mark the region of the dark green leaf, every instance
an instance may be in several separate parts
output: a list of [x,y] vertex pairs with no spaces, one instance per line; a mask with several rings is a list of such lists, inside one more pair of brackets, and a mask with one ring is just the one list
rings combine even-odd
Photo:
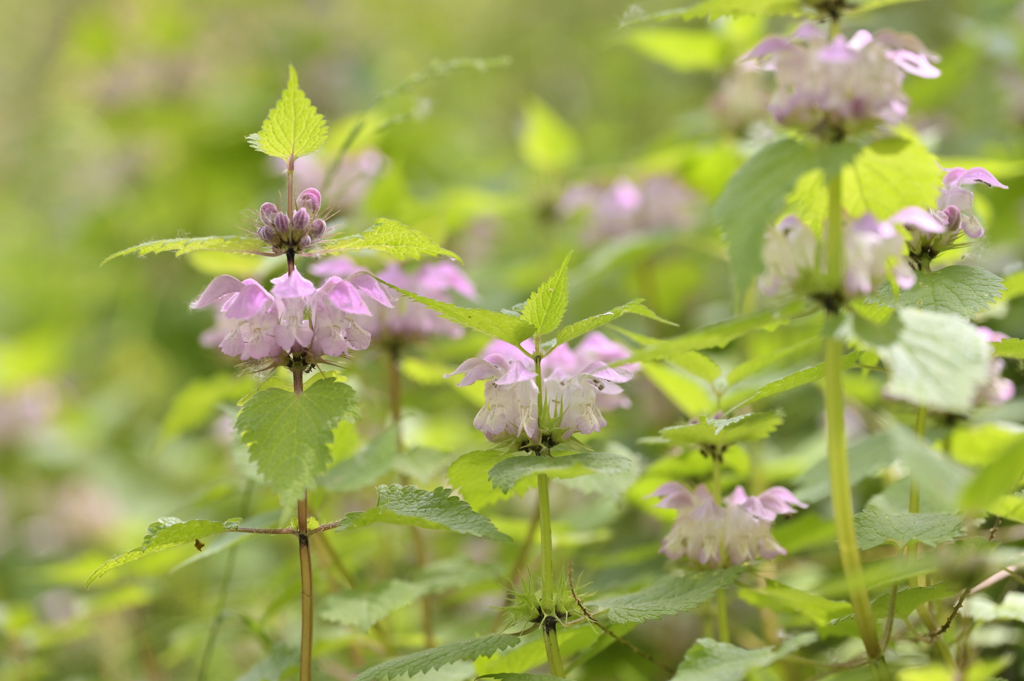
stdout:
[[520,638],[505,634],[493,634],[486,636],[450,644],[418,652],[382,663],[368,669],[357,676],[354,681],[386,681],[439,669],[445,665],[464,660],[474,660],[480,657],[490,656],[499,651],[518,645]]
[[596,602],[597,607],[607,610],[608,619],[613,623],[642,622],[692,610],[713,597],[719,590],[732,584],[742,572],[743,567],[733,567],[714,571],[667,575],[659,579],[651,585],[635,593],[604,599]]
[[963,536],[964,517],[958,515],[938,513],[881,513],[871,508],[857,514],[854,519],[856,530],[858,547],[862,550],[867,550],[886,543],[893,543],[902,547],[912,540],[933,546]]
[[886,282],[878,291],[867,298],[867,302],[893,307],[910,307],[957,314],[969,318],[988,309],[999,298],[1004,289],[1001,278],[985,269],[971,266],[953,265],[937,271],[919,271],[917,282],[913,288],[900,292],[898,299],[894,299],[890,284]]

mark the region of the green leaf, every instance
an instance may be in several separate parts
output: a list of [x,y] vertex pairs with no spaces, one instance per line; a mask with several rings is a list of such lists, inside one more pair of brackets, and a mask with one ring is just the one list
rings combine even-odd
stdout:
[[783,421],[783,415],[777,412],[763,412],[747,414],[727,419],[701,418],[699,423],[668,427],[661,430],[660,435],[674,444],[709,446],[723,448],[741,442],[764,439],[770,436]]
[[997,604],[990,599],[986,594],[982,593],[971,597],[965,604],[963,614],[971,619],[983,622],[1008,621],[1024,623],[1024,592],[1018,591],[1010,591],[1005,594],[1001,603]]
[[87,588],[97,579],[111,570],[137,560],[142,557],[181,545],[192,544],[199,539],[238,528],[238,521],[225,521],[195,520],[185,521],[172,517],[166,517],[151,524],[141,546],[108,560],[90,575],[86,583]]
[[886,282],[878,291],[867,298],[866,302],[892,307],[904,308],[910,307],[956,314],[969,318],[990,308],[1005,290],[1000,277],[982,268],[960,265],[954,265],[935,271],[918,272],[916,286],[900,293],[898,299],[894,298],[890,283]]
[[492,679],[496,681],[558,681],[559,677],[546,674],[512,673],[496,673],[478,677],[478,679]]
[[391,469],[398,451],[397,432],[394,426],[387,429],[351,458],[338,463],[327,472],[320,480],[320,487],[329,491],[337,493],[353,492],[374,484]]
[[888,543],[893,543],[901,547],[913,540],[932,546],[958,538],[962,536],[965,519],[961,515],[938,513],[881,513],[871,508],[856,514],[854,519],[856,530],[858,547],[863,551]]
[[479,510],[510,497],[516,490],[504,492],[494,486],[489,477],[490,470],[500,462],[516,456],[495,450],[486,450],[467,453],[452,463],[448,470],[448,479],[452,486],[458,490],[461,497],[475,509]]
[[770,609],[778,613],[796,613],[806,618],[819,628],[826,627],[831,621],[853,611],[849,602],[829,599],[788,586],[772,580],[766,580],[765,586],[756,589],[750,588],[739,588],[736,595],[742,600],[755,607]]
[[668,338],[651,343],[645,347],[636,351],[631,358],[620,363],[636,361],[661,361],[670,360],[688,351],[725,347],[734,340],[755,331],[767,330],[772,331],[787,324],[808,309],[803,302],[796,302],[782,308],[740,316],[721,322],[702,327],[678,336]]
[[743,681],[751,671],[766,668],[788,655],[815,642],[818,637],[812,633],[802,633],[788,639],[779,645],[777,649],[769,647],[746,649],[727,643],[723,643],[707,638],[699,638],[689,650],[670,681]]
[[728,59],[727,46],[722,37],[708,30],[680,28],[644,28],[628,31],[621,41],[654,62],[681,72],[715,71],[724,65]]
[[298,650],[283,644],[275,644],[271,650],[268,656],[253,666],[245,673],[234,681],[280,681],[288,670],[297,669],[300,663],[300,654]]
[[251,147],[263,153],[289,162],[319,150],[328,139],[328,127],[324,119],[299,87],[297,74],[294,67],[289,66],[289,76],[287,84],[274,108],[270,111],[259,132],[246,137]]
[[423,256],[443,256],[461,262],[461,258],[455,253],[436,244],[425,234],[409,227],[393,219],[379,218],[370,229],[360,233],[317,242],[315,249],[308,255],[324,256],[359,250],[373,250],[393,256],[401,260],[418,260]]
[[562,344],[574,339],[613,321],[626,314],[633,314],[649,318],[673,326],[677,326],[677,324],[661,318],[643,304],[643,299],[639,298],[601,314],[593,316],[566,326],[559,331],[556,337],[557,344]]
[[579,141],[575,131],[552,107],[535,95],[522,108],[523,123],[518,139],[519,155],[529,168],[536,172],[546,174],[558,174],[566,171],[576,164],[580,156]]
[[717,404],[714,394],[706,382],[697,380],[686,373],[673,366],[661,363],[647,362],[643,368],[644,375],[683,415],[692,416],[713,413],[717,408]]
[[994,355],[1002,358],[1024,360],[1024,340],[1012,338],[1001,341],[997,343],[992,344]]
[[362,631],[367,631],[375,624],[392,613],[412,603],[424,595],[426,591],[423,586],[399,579],[393,579],[368,589],[355,589],[334,594],[327,598],[320,616],[324,620],[338,624],[354,627]]
[[919,487],[922,505],[937,510],[957,510],[957,503],[970,476],[967,470],[949,458],[934,451],[910,429],[896,422],[887,422],[886,427],[898,460],[906,470],[912,471],[915,481]]
[[357,676],[354,681],[386,681],[404,676],[411,676],[440,668],[445,665],[464,660],[475,660],[480,657],[489,656],[499,651],[518,645],[519,637],[503,634],[492,634],[486,636],[450,644],[422,651],[384,662],[368,669]]
[[329,446],[333,440],[333,429],[341,418],[356,416],[358,403],[355,391],[346,384],[330,379],[324,379],[314,383],[302,393],[296,394],[277,388],[270,388],[258,392],[246,402],[239,414],[236,425],[242,439],[249,447],[250,457],[266,480],[285,502],[290,502],[303,497],[305,489],[315,486],[317,478],[325,472],[330,460]]
[[675,574],[662,577],[649,586],[634,593],[600,600],[596,602],[597,607],[607,610],[608,619],[613,623],[642,622],[692,610],[713,597],[719,590],[732,584],[744,570],[741,566],[724,569],[680,575]]
[[[850,486],[855,485],[872,476],[893,463],[897,455],[892,436],[887,431],[866,437],[852,445],[848,453]],[[828,461],[823,459],[807,471],[799,480],[798,486],[793,493],[802,501],[811,505],[829,497],[830,487]]]
[[161,424],[160,433],[161,438],[166,439],[179,436],[207,425],[218,412],[218,407],[223,404],[233,405],[252,389],[251,379],[236,376],[230,373],[219,373],[192,379],[176,394]]
[[595,473],[614,475],[631,472],[634,466],[633,460],[623,455],[610,453],[588,452],[554,457],[527,455],[510,457],[499,462],[489,471],[489,478],[496,487],[507,493],[515,487],[522,480],[533,477],[542,473],[554,478],[566,478]]
[[886,389],[888,396],[936,411],[951,413],[966,413],[972,409],[978,391],[990,378],[991,349],[969,322],[956,315],[912,308],[897,310],[899,325],[894,342],[883,344],[874,343],[861,338],[861,343],[876,353],[889,369],[890,374]]
[[393,484],[378,486],[378,502],[376,507],[364,512],[349,513],[337,529],[342,530],[381,522],[398,525],[411,525],[428,529],[444,529],[463,534],[500,541],[511,541],[510,537],[498,531],[488,518],[475,512],[466,502],[452,495],[452,490],[438,487],[431,492],[414,487]]
[[671,363],[706,381],[710,384],[714,382],[721,374],[721,368],[712,360],[706,356],[696,351],[688,351],[675,356],[671,359]]
[[[758,389],[753,395],[736,405],[737,406],[783,393],[808,384],[813,383],[823,378],[824,374],[824,362],[801,370],[771,382]],[[855,366],[861,355],[858,351],[842,355],[842,369],[848,369]]]
[[531,294],[522,311],[522,318],[537,329],[537,333],[542,335],[550,333],[558,329],[568,305],[568,281],[567,272],[572,253],[566,257],[558,271]]
[[649,21],[663,21],[673,19],[686,19],[705,18],[712,20],[728,16],[802,16],[801,0],[704,0],[689,7],[670,9],[649,13],[629,12],[620,24],[624,26]]
[[734,385],[775,365],[792,362],[814,353],[820,351],[822,343],[819,338],[815,337],[785,347],[774,352],[755,357],[738,365],[728,374],[727,378],[730,385]]
[[981,470],[977,476],[965,489],[961,501],[961,509],[983,511],[999,498],[1016,490],[1024,473],[1024,436],[1018,434],[1001,446],[997,456]]
[[482,309],[467,308],[421,296],[386,283],[382,282],[403,295],[422,304],[435,311],[443,318],[461,325],[478,331],[517,346],[535,334],[536,327],[519,316]]
[[765,233],[769,226],[781,213],[785,205],[785,197],[791,190],[799,177],[816,166],[818,158],[813,151],[793,140],[785,139],[764,148],[748,161],[729,181],[713,209],[713,217],[723,228],[727,242],[737,299],[744,295],[751,284],[762,271],[761,253]]
[[267,244],[261,240],[253,237],[243,236],[209,236],[205,237],[189,237],[148,241],[112,254],[102,261],[101,266],[116,258],[129,255],[136,255],[140,257],[156,253],[173,252],[177,257],[197,251],[215,251],[250,254],[255,255],[266,249]]

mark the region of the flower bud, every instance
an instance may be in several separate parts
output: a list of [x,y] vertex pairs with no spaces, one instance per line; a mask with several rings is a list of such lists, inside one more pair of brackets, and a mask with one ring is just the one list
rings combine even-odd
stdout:
[[321,194],[316,188],[307,188],[298,195],[296,202],[299,207],[304,208],[311,214],[315,214],[319,211],[321,204]]
[[304,235],[299,242],[299,248],[304,249],[309,248],[312,244],[312,238],[308,235]]
[[275,218],[279,212],[275,204],[270,202],[265,202],[260,208],[260,217],[264,225],[273,226]]
[[307,212],[305,208],[300,208],[292,214],[292,227],[297,231],[304,231],[309,227],[310,221],[309,213]]
[[283,213],[279,212],[274,217],[274,227],[279,234],[284,234],[288,232],[290,228],[290,222],[287,216]]
[[326,222],[322,219],[316,219],[311,222],[309,235],[310,234],[311,238],[315,240],[320,238],[326,233]]
[[272,226],[266,225],[261,225],[257,231],[257,236],[262,240],[268,243],[273,243],[274,237],[274,230]]

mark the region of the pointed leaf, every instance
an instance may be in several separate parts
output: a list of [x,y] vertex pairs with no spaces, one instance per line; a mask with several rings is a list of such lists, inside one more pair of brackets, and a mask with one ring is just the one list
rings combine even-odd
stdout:
[[968,318],[987,310],[1001,295],[1005,288],[1000,277],[982,268],[960,265],[953,265],[937,271],[923,271],[918,273],[917,283],[911,289],[900,292],[898,299],[894,299],[890,284],[886,282],[878,291],[867,298],[866,302],[897,308],[910,307],[956,314]]
[[965,520],[961,515],[938,513],[882,513],[873,509],[868,509],[856,514],[854,521],[856,529],[858,547],[862,550],[867,550],[886,543],[893,543],[901,547],[912,541],[918,541],[932,546],[958,538],[964,535],[963,527]]
[[818,639],[815,633],[802,633],[787,639],[776,648],[766,647],[754,649],[746,649],[727,643],[723,643],[707,638],[699,638],[689,650],[670,681],[743,681],[752,670],[765,669],[784,657],[802,648],[812,644]]
[[333,594],[326,599],[320,614],[321,618],[327,621],[367,631],[375,624],[392,613],[414,602],[427,592],[422,586],[400,579],[393,579],[368,589],[354,589]]
[[215,251],[241,253],[256,255],[266,248],[267,244],[258,238],[245,236],[210,236],[206,237],[191,237],[148,241],[112,254],[102,261],[101,266],[116,258],[129,255],[135,255],[142,257],[151,254],[166,252],[173,252],[177,257],[197,251]]
[[450,644],[422,651],[384,662],[368,669],[357,676],[354,681],[387,681],[405,676],[411,676],[440,668],[445,665],[464,660],[475,660],[480,657],[489,656],[499,651],[518,645],[519,637],[503,634],[492,634],[486,636]]
[[444,529],[463,534],[500,541],[511,541],[510,537],[498,531],[488,518],[475,512],[466,502],[452,495],[452,490],[438,487],[431,492],[414,487],[393,484],[378,486],[378,503],[376,507],[364,512],[349,513],[336,529],[342,530],[381,522],[398,525],[411,525],[428,529]]
[[703,445],[723,448],[741,442],[764,439],[770,436],[783,421],[783,415],[777,412],[762,412],[742,415],[728,419],[714,419],[706,417],[701,418],[699,423],[668,427],[661,430],[660,435],[675,444],[688,445]]
[[315,486],[317,478],[324,473],[330,460],[329,446],[333,440],[333,429],[341,418],[355,416],[357,412],[357,398],[354,390],[345,384],[331,379],[324,379],[314,383],[302,393],[296,394],[277,388],[271,388],[258,392],[247,401],[238,415],[237,428],[243,441],[249,446],[250,456],[264,478],[287,503],[302,497],[305,489]]
[[290,162],[297,158],[313,153],[322,147],[327,140],[328,134],[328,127],[324,119],[299,87],[297,74],[294,67],[289,66],[289,80],[274,108],[270,111],[259,132],[246,137],[251,147],[261,152]]
[[995,357],[1024,360],[1024,340],[1013,338],[1009,338],[1001,341],[992,345]]
[[509,314],[482,309],[466,308],[418,295],[391,285],[386,284],[391,288],[439,313],[442,318],[483,333],[517,346],[535,333],[536,328],[521,317]]
[[475,509],[479,510],[512,496],[517,490],[504,492],[494,486],[489,477],[490,470],[500,462],[516,456],[496,450],[482,450],[468,453],[459,458],[449,467],[447,475],[452,487],[457,489],[460,496]]
[[741,566],[713,571],[666,575],[647,587],[635,593],[598,600],[595,605],[606,610],[609,620],[614,623],[642,622],[692,610],[713,597],[719,590],[732,584],[744,570]]
[[307,254],[315,256],[324,256],[359,250],[373,250],[393,256],[401,260],[418,260],[423,256],[443,256],[461,262],[461,258],[455,253],[436,244],[425,234],[394,220],[386,218],[379,218],[370,229],[360,233],[317,242],[315,249]]
[[558,271],[531,294],[522,310],[522,318],[534,326],[539,334],[544,335],[557,330],[564,316],[568,302],[568,281],[567,272],[572,253],[566,257]]
[[[824,374],[824,362],[798,371],[789,375],[771,382],[758,389],[753,395],[736,405],[737,406],[769,397],[815,382],[823,378]],[[858,352],[851,352],[842,356],[842,369],[848,369],[854,367],[862,354]]]
[[639,298],[601,314],[593,316],[566,326],[559,331],[556,337],[557,344],[565,343],[613,321],[626,314],[633,314],[649,318],[673,326],[677,326],[677,324],[661,318],[643,304],[643,300]]
[[502,460],[490,470],[489,478],[494,485],[506,493],[516,487],[521,480],[530,479],[532,485],[534,476],[542,473],[554,478],[566,478],[595,473],[614,475],[632,471],[634,464],[633,460],[626,456],[610,453],[588,452],[554,457],[526,455],[513,457]]

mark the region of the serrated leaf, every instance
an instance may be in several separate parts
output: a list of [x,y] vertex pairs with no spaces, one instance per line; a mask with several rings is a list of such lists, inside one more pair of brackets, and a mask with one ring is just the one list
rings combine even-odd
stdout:
[[307,255],[320,256],[335,255],[346,252],[360,250],[373,250],[393,256],[401,260],[411,259],[418,260],[423,256],[444,256],[462,263],[461,258],[455,253],[436,244],[425,234],[409,227],[393,219],[379,218],[372,227],[363,232],[334,239],[329,239],[317,242],[314,250],[310,251]]
[[871,508],[857,514],[854,518],[858,547],[863,551],[888,543],[893,543],[901,547],[913,540],[932,546],[961,537],[965,520],[962,516],[953,514],[933,513],[881,513]]
[[397,610],[414,602],[426,593],[423,586],[399,579],[393,579],[368,589],[355,589],[334,594],[328,597],[320,614],[321,618],[327,621],[356,628],[362,631],[367,631],[375,624]]
[[648,587],[634,593],[597,600],[594,605],[606,610],[609,620],[614,623],[642,622],[692,610],[710,599],[721,589],[733,584],[744,569],[740,566],[725,569],[681,575],[677,574],[663,576]]
[[894,342],[883,344],[874,343],[861,338],[859,345],[866,346],[877,354],[889,370],[889,379],[886,386],[886,395],[937,411],[962,414],[970,411],[980,388],[990,380],[991,349],[970,323],[957,315],[910,308],[897,310],[899,325]]
[[240,253],[255,255],[266,250],[266,243],[257,238],[245,236],[208,236],[206,237],[188,237],[148,241],[117,252],[109,256],[102,261],[101,266],[116,258],[129,255],[136,255],[141,258],[151,254],[167,252],[173,252],[176,257],[198,251],[214,251]]
[[522,107],[522,126],[518,139],[519,155],[529,168],[537,173],[552,174],[562,173],[575,165],[579,157],[579,141],[575,131],[549,104],[535,96]]
[[489,478],[493,485],[506,493],[516,487],[518,482],[542,473],[554,478],[566,478],[595,473],[614,475],[633,470],[634,461],[628,457],[618,454],[599,452],[587,452],[554,457],[526,455],[513,457],[502,460],[489,471]]
[[539,334],[548,334],[557,330],[564,316],[568,303],[568,279],[567,274],[569,262],[572,256],[571,252],[565,259],[559,269],[533,293],[528,298],[522,311],[522,318],[534,326]]
[[285,502],[290,502],[303,497],[305,488],[315,487],[317,478],[325,472],[330,460],[329,446],[333,440],[333,429],[341,418],[356,416],[358,401],[354,390],[345,384],[331,379],[324,379],[314,383],[302,393],[296,394],[276,388],[271,388],[258,392],[246,402],[239,413],[236,425],[242,441],[249,446],[250,456],[264,478]]
[[517,346],[535,334],[536,328],[522,317],[484,309],[466,308],[418,295],[383,282],[391,288],[437,312],[443,318]]
[[1024,340],[1012,338],[1001,341],[997,343],[992,344],[994,356],[1009,359],[1013,359],[1024,360]]
[[633,314],[649,318],[673,326],[678,325],[660,317],[643,304],[643,299],[639,298],[608,311],[571,324],[561,329],[556,336],[556,344],[562,344],[574,339],[613,321],[626,314]]
[[198,539],[235,529],[240,524],[236,521],[223,521],[197,520],[183,521],[177,518],[169,517],[160,519],[151,524],[141,546],[108,560],[90,575],[86,583],[87,588],[97,579],[111,570],[137,560],[145,556],[178,546],[194,543]]
[[[546,662],[546,655],[543,638],[537,637],[504,654],[478,660],[475,665],[477,673],[481,675],[499,673],[524,673]],[[564,659],[586,651],[587,656],[591,651],[603,649],[605,642],[610,644],[613,640],[595,627],[582,626],[560,630],[558,634],[559,646]],[[627,634],[637,625],[614,625],[608,628],[621,637]]]
[[328,136],[328,127],[324,118],[317,110],[299,87],[297,74],[293,66],[289,66],[289,75],[288,82],[279,99],[264,121],[259,132],[246,137],[251,147],[265,154],[282,159],[290,163],[296,159],[319,150],[326,143]]
[[746,649],[727,643],[723,643],[707,638],[699,638],[688,651],[670,681],[743,681],[751,671],[766,668],[788,655],[817,641],[817,635],[810,633],[802,633],[785,640],[776,648],[766,647],[754,649]]
[[894,298],[890,283],[886,282],[878,291],[867,298],[866,302],[892,307],[902,308],[909,307],[956,314],[968,318],[989,309],[1005,289],[1000,277],[982,268],[960,265],[954,265],[935,271],[918,272],[916,285],[908,290],[900,292],[898,299]]
[[300,663],[300,655],[299,650],[283,644],[275,644],[267,657],[250,667],[248,671],[235,679],[235,681],[280,681],[288,670],[297,669]]
[[558,681],[559,677],[545,674],[513,673],[496,673],[478,677],[478,679],[492,679],[496,681]]
[[804,303],[796,302],[782,308],[740,316],[721,322],[713,324],[676,336],[653,342],[633,353],[632,357],[616,364],[637,361],[665,361],[689,351],[725,347],[734,340],[755,331],[765,330],[772,331],[787,324],[793,319],[808,309]]
[[794,186],[799,177],[817,165],[817,157],[814,152],[796,141],[785,139],[764,148],[748,161],[732,176],[714,207],[713,216],[716,222],[722,225],[727,242],[737,299],[744,295],[751,284],[762,271],[761,253],[765,233],[770,225],[781,213],[785,205],[785,198]]
[[517,455],[492,450],[469,452],[452,463],[448,470],[448,479],[452,486],[458,490],[461,497],[475,509],[479,510],[508,498],[518,491],[503,492],[494,486],[489,477],[490,470],[499,462]]
[[452,496],[452,490],[438,487],[431,492],[411,486],[393,484],[378,486],[378,503],[376,507],[364,512],[349,513],[336,529],[341,530],[382,522],[399,525],[411,525],[428,529],[444,529],[463,534],[500,541],[511,541],[510,537],[498,531],[488,518],[473,511],[469,504],[457,497]]
[[391,469],[398,452],[397,432],[394,426],[388,428],[373,440],[363,449],[350,458],[339,462],[326,473],[320,481],[320,487],[332,492],[340,493],[357,491],[375,483]]
[[702,416],[699,423],[664,428],[660,431],[660,435],[674,444],[708,446],[722,448],[741,442],[764,439],[770,436],[783,421],[783,415],[776,412],[762,412],[743,415],[727,419],[714,419]]
[[354,681],[386,681],[407,675],[411,676],[440,668],[445,665],[464,660],[475,660],[518,645],[520,638],[505,634],[493,634],[486,636],[441,646],[384,662],[368,669],[357,676]]

